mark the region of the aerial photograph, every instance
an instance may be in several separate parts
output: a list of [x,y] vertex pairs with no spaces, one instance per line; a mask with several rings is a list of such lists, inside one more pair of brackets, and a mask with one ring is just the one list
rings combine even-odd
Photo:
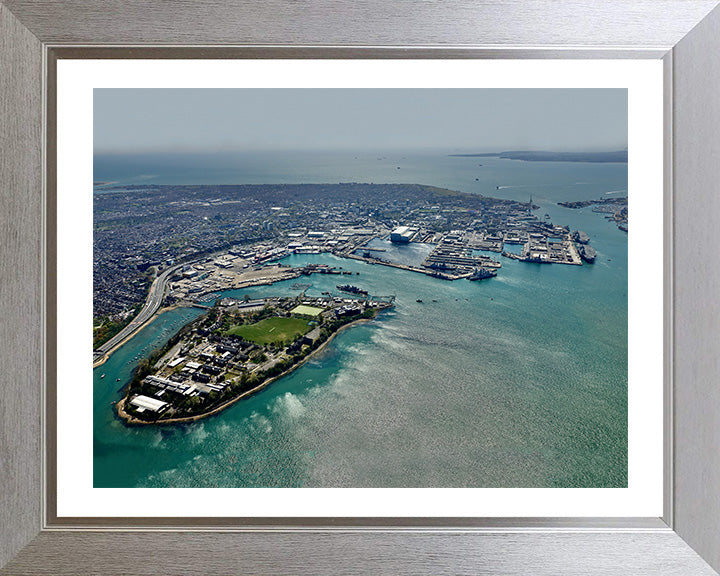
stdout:
[[95,88],[93,99],[93,483],[95,488],[264,488],[623,488],[628,486],[628,101],[626,89],[381,89],[187,89]]

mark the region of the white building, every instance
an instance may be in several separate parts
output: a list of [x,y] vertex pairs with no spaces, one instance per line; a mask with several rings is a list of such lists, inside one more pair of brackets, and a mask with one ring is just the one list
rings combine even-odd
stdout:
[[401,226],[392,231],[390,239],[391,239],[391,242],[398,243],[409,243],[416,231],[406,226]]
[[165,409],[168,405],[166,402],[153,398],[142,395],[137,395],[129,402],[134,406],[138,408],[138,412],[144,412],[145,410],[149,410],[153,412],[160,412]]

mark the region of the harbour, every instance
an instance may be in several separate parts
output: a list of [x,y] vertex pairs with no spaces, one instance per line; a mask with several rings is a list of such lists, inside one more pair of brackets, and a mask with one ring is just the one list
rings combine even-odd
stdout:
[[[94,486],[121,487],[205,486],[238,487],[544,486],[623,486],[627,481],[627,235],[590,208],[571,209],[556,205],[558,201],[599,197],[604,191],[623,188],[623,172],[612,166],[563,166],[548,177],[538,164],[515,162],[512,173],[496,175],[501,182],[523,184],[547,178],[546,188],[532,193],[539,213],[590,235],[597,257],[594,265],[534,265],[488,250],[478,253],[503,264],[497,277],[479,282],[432,278],[421,265],[430,252],[415,253],[416,246],[396,247],[398,260],[407,256],[406,263],[373,263],[361,257],[294,253],[280,260],[285,272],[311,264],[352,272],[353,276],[318,273],[259,285],[207,292],[238,300],[285,296],[338,294],[337,285],[350,284],[374,294],[396,294],[395,307],[382,318],[344,330],[318,355],[287,376],[215,416],[196,423],[156,428],[125,428],[110,405],[119,399],[135,365],[204,309],[179,307],[162,313],[118,349],[103,366],[94,371]],[[527,189],[507,188],[494,192],[527,201]],[[462,177],[462,171],[446,171],[447,183]],[[489,174],[503,160],[486,159]],[[593,186],[572,186],[580,181],[595,181]],[[390,252],[370,251],[386,260]],[[214,302],[197,296],[200,306]],[[509,253],[514,245],[505,241],[503,249]]]

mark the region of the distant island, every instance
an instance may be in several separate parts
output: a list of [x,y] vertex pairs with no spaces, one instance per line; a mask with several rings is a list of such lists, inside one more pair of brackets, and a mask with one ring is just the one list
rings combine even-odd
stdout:
[[512,151],[485,153],[461,154],[454,154],[448,155],[454,157],[497,157],[505,159],[532,161],[563,162],[586,162],[609,163],[627,163],[628,159],[628,154],[627,150],[619,150],[621,151],[598,152],[562,152],[540,151]]

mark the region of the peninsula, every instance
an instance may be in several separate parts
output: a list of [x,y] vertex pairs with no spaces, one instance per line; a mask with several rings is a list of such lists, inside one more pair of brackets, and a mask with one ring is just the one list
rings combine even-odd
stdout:
[[623,197],[617,197],[601,199],[594,199],[582,201],[568,202],[559,202],[558,205],[572,209],[579,209],[591,206],[593,212],[605,214],[607,219],[615,222],[620,230],[628,232],[628,196]]
[[294,370],[320,349],[340,330],[352,324],[373,319],[379,312],[393,306],[395,296],[381,297],[346,298],[328,295],[318,298],[305,298],[304,293],[295,298],[271,298],[255,300],[225,298],[205,315],[182,328],[165,346],[140,363],[117,408],[118,415],[129,424],[168,424],[194,421],[217,413],[238,401],[262,389],[275,380]]
[[628,154],[627,150],[618,150],[620,151],[598,152],[563,152],[541,151],[510,151],[486,153],[466,154],[452,154],[449,156],[458,157],[497,157],[503,159],[531,161],[562,162],[584,162],[605,163],[609,162],[620,163],[627,163],[628,159]]

